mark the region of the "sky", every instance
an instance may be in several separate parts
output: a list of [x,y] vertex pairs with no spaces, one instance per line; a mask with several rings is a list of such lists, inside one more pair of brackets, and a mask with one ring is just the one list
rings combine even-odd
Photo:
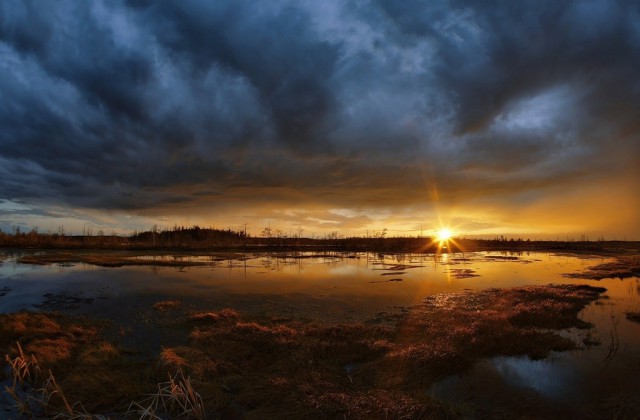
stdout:
[[0,227],[3,231],[26,230],[80,232],[88,227],[108,233],[195,224],[220,228],[243,229],[256,236],[266,227],[305,236],[375,234],[386,228],[389,236],[427,235],[445,224],[461,236],[498,235],[517,237],[640,239],[640,4],[636,1],[555,1],[279,0],[55,1],[8,0],[0,2]]

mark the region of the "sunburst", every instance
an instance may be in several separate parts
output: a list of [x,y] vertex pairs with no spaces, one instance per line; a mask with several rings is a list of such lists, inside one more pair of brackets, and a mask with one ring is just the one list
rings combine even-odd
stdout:
[[453,234],[453,233],[450,229],[446,227],[441,227],[437,232],[437,238],[438,242],[443,243],[447,242],[452,238]]

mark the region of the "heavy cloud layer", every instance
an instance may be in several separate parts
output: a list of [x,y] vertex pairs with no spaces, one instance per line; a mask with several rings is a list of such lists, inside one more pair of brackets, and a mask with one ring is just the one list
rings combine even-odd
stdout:
[[640,6],[637,1],[520,1],[516,2],[410,1],[162,1],[68,1],[48,2],[8,0],[0,4],[0,198],[13,203],[156,214],[177,214],[195,209],[262,208],[270,203],[284,207],[372,209],[417,207],[430,200],[429,190],[436,186],[442,202],[461,203],[469,198],[504,206],[528,205],[534,197],[557,197],[557,187],[575,190],[594,183],[617,184],[622,179],[632,195],[640,177]]

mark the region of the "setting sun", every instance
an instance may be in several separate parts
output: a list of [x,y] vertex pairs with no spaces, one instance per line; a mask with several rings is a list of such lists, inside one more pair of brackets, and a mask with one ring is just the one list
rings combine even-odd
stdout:
[[449,240],[452,236],[452,231],[448,228],[441,228],[437,233],[437,238],[439,242],[445,242]]

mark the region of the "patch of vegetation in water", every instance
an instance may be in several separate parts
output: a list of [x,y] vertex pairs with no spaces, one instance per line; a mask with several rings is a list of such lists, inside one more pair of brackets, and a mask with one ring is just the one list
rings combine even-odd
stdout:
[[626,318],[631,321],[640,323],[640,312],[627,312],[626,314]]
[[481,276],[475,272],[477,271],[470,269],[449,269],[449,274],[458,279],[462,279],[469,278],[478,277]]
[[616,257],[614,261],[609,262],[593,266],[588,268],[584,271],[576,273],[571,273],[565,274],[565,277],[586,279],[599,280],[606,278],[619,278],[640,277],[640,254],[636,254],[632,255],[625,255]]
[[52,264],[67,265],[73,263],[84,263],[98,266],[107,267],[140,266],[164,266],[179,267],[200,266],[207,265],[207,262],[197,261],[193,261],[177,257],[169,259],[159,258],[151,258],[147,259],[125,254],[113,254],[97,252],[82,253],[74,252],[57,252],[53,253],[41,253],[24,255],[16,260],[22,264],[47,265]]
[[[433,296],[401,313],[381,315],[392,317],[386,322],[323,323],[292,318],[249,316],[233,309],[187,312],[179,305],[162,302],[158,310],[175,315],[174,328],[188,331],[189,337],[182,344],[163,347],[153,362],[114,342],[104,339],[101,323],[58,315],[25,312],[0,316],[0,349],[10,361],[18,352],[16,342],[20,341],[27,354],[34,354],[44,369],[51,369],[69,402],[81,401],[88,412],[123,415],[131,402],[142,395],[157,392],[159,383],[182,375],[202,400],[202,408],[209,417],[281,417],[418,418],[423,417],[444,418],[457,416],[456,408],[437,400],[427,394],[428,386],[443,377],[463,372],[480,359],[500,355],[528,355],[533,358],[543,358],[550,352],[576,348],[576,343],[549,330],[589,326],[576,317],[584,306],[597,299],[604,289],[585,286],[548,285]],[[52,416],[65,410],[64,403],[54,399],[46,410]]]
[[94,303],[94,298],[87,298],[75,295],[70,295],[62,293],[59,294],[47,293],[42,296],[45,298],[43,302],[38,304],[33,304],[33,307],[43,310],[49,311],[70,310],[74,309],[81,305]]

